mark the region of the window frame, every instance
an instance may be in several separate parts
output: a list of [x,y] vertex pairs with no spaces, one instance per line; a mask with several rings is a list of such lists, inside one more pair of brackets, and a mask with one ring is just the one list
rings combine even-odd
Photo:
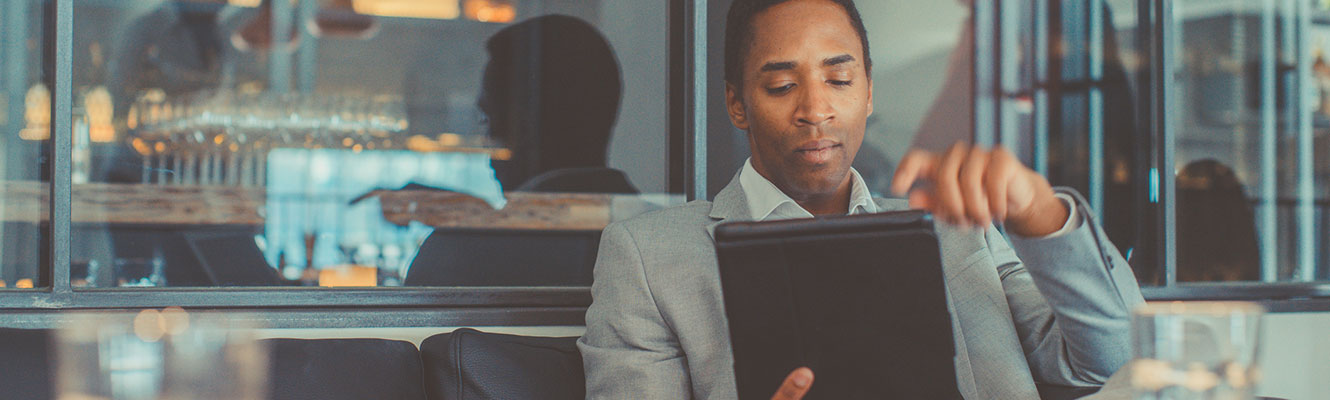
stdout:
[[[1164,283],[1160,286],[1142,286],[1142,294],[1150,301],[1217,300],[1240,300],[1261,302],[1273,312],[1330,311],[1330,281],[1179,283],[1176,277],[1176,186],[1173,174],[1161,173],[1158,177],[1158,203],[1150,207],[1146,216],[1157,230],[1157,238],[1162,244],[1154,254],[1137,255],[1154,258],[1153,264],[1164,269]],[[1151,153],[1148,161],[1153,171],[1172,170],[1162,167],[1175,165],[1175,128],[1169,119],[1175,95],[1172,79],[1160,79],[1174,63],[1177,44],[1173,5],[1175,0],[1136,0],[1139,27],[1147,27],[1136,43],[1147,69],[1140,71],[1134,89],[1138,95],[1137,109],[1142,131],[1149,133]],[[975,118],[973,122],[975,142],[1010,144],[1015,135],[1003,125],[1004,101],[1010,94],[1016,60],[1008,59],[1003,55],[1019,55],[1010,30],[1012,2],[975,2],[973,9],[975,28]],[[1042,173],[1047,172],[1048,112],[1047,98],[1057,98],[1060,90],[1049,67],[1051,48],[1039,45],[1058,35],[1050,31],[1049,0],[1028,0],[1019,4],[1032,4],[1034,50],[1023,56],[1034,68],[1034,167]],[[1090,84],[1089,94],[1088,124],[1090,191],[1087,195],[1096,206],[1103,204],[1102,176],[1104,167],[1102,126],[1094,126],[1103,109],[1102,95],[1097,103],[1098,86]],[[1101,53],[1104,37],[1101,9],[1105,0],[1081,0],[1088,52],[1086,79],[1096,83],[1103,75],[1104,61]],[[1288,79],[1275,73],[1273,62],[1263,65],[1263,91],[1273,94],[1273,79]],[[1298,1],[1296,24],[1308,24],[1311,12],[1302,1]],[[1268,116],[1274,113],[1272,94],[1261,111]],[[1303,67],[1309,65],[1306,48],[1296,56]],[[1267,34],[1274,29],[1271,14],[1263,16]],[[1267,38],[1263,46],[1273,46],[1273,38]],[[1299,249],[1304,260],[1306,249]],[[1310,224],[1304,224],[1302,235]]]
[[[40,273],[49,286],[32,289],[0,289],[0,327],[54,327],[67,319],[65,311],[108,311],[177,306],[200,311],[229,311],[261,314],[267,326],[277,328],[336,328],[355,327],[583,325],[586,308],[591,304],[590,287],[387,287],[363,288],[269,287],[132,288],[74,288],[71,283],[72,115],[73,0],[50,0],[54,5],[54,34],[45,46],[53,46],[55,71],[51,113],[52,129],[50,162],[43,173],[50,173],[47,221],[43,223]],[[695,187],[705,187],[705,179],[697,183],[690,177],[705,173],[705,157],[704,129],[705,113],[693,111],[705,108],[705,74],[696,77],[687,66],[706,65],[705,40],[699,45],[698,36],[705,38],[706,0],[670,0],[668,23],[669,58],[668,77],[668,150],[670,192],[684,192],[690,200],[697,198]],[[308,86],[307,79],[301,75],[301,87]],[[293,14],[284,6],[281,15]],[[289,64],[289,59],[271,62]]]

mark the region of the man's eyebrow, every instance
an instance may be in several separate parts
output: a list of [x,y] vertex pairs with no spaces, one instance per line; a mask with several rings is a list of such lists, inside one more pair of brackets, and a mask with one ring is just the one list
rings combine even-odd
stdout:
[[769,62],[765,64],[760,68],[760,72],[768,72],[775,71],[792,70],[796,67],[796,63],[791,61],[786,61],[784,62]]
[[847,54],[841,55],[825,59],[823,62],[823,66],[834,66],[855,61],[856,60],[854,56]]

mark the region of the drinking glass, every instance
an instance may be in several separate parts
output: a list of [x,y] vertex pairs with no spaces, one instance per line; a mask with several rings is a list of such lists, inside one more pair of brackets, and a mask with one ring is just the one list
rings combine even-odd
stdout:
[[1254,399],[1254,389],[1261,376],[1255,360],[1258,354],[1260,325],[1264,310],[1258,304],[1243,302],[1170,302],[1149,304],[1135,311],[1132,321],[1134,359],[1130,365],[1132,387],[1137,399],[1164,400],[1241,400]]
[[268,351],[263,342],[257,340],[252,322],[241,323],[233,317],[192,315],[178,308],[171,307],[163,310],[147,309],[136,314],[120,313],[75,315],[57,334],[56,359],[56,400],[106,399],[111,400],[182,400],[261,399],[267,396]]

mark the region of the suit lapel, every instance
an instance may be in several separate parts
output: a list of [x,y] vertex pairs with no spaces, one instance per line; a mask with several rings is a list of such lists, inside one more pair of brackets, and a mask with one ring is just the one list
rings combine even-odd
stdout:
[[713,221],[704,226],[708,234],[714,241],[714,233],[716,226],[725,221],[734,221],[751,220],[751,212],[747,200],[747,196],[742,187],[738,173],[718,194],[712,204],[709,216]]

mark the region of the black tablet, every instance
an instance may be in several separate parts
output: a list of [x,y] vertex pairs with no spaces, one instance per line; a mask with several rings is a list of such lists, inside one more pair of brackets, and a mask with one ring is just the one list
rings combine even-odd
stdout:
[[806,399],[960,399],[955,376],[955,347],[945,291],[939,246],[930,214],[919,211],[898,212],[762,222],[723,223],[716,228],[715,235],[724,305],[730,331],[738,393],[741,399],[769,399],[792,370],[805,365],[814,371],[814,383]]

